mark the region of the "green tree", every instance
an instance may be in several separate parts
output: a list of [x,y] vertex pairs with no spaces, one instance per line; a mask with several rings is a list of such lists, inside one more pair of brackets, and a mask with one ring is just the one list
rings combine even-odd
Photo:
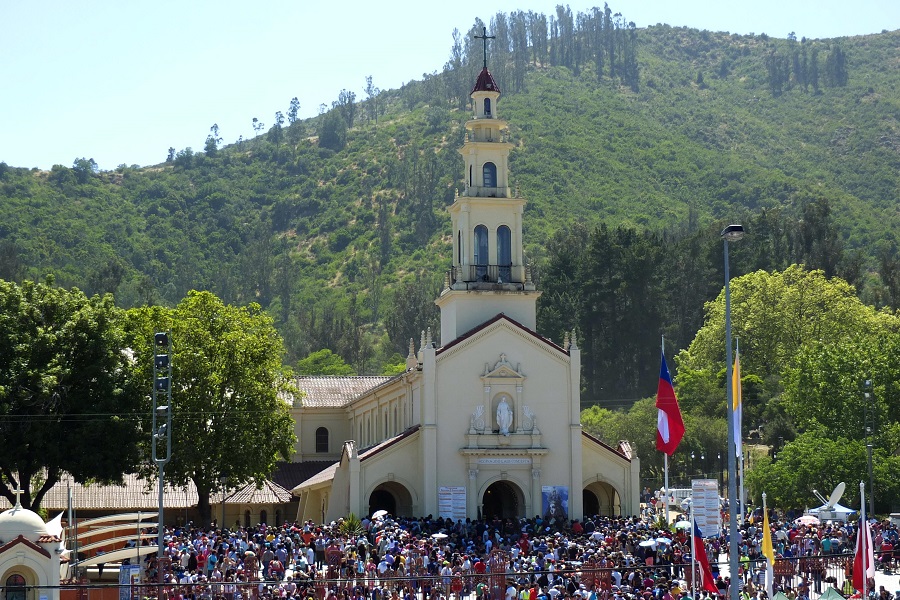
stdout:
[[206,139],[205,150],[206,155],[212,157],[216,155],[218,150],[218,145],[222,142],[222,138],[219,135],[219,126],[216,124],[210,127],[210,133]]
[[74,160],[72,170],[75,174],[77,182],[83,184],[89,180],[91,176],[95,175],[99,170],[97,163],[92,159],[79,158]]
[[[798,265],[792,265],[783,271],[770,273],[760,271],[732,279],[731,290],[733,337],[740,339],[742,373],[758,375],[766,383],[768,398],[780,390],[780,377],[803,344],[819,338],[837,339],[872,327],[874,310],[862,304],[849,284],[838,278],[827,279],[821,271],[809,271]],[[707,303],[705,323],[687,349],[676,356],[680,378],[683,369],[695,371],[704,370],[713,377],[724,365],[724,289],[715,300]]]
[[289,125],[293,125],[297,121],[300,108],[300,103],[297,97],[291,99],[288,112],[287,114],[287,118]]
[[[876,427],[873,433],[878,447],[900,450],[900,443],[893,434],[892,425],[900,423],[900,369],[894,359],[900,349],[900,336],[896,333],[900,324],[895,316],[887,313],[872,313],[872,325],[845,337],[830,339],[826,337],[812,340],[801,349],[784,376],[784,403],[786,411],[801,429],[822,431],[828,437],[843,437],[859,440],[865,438],[866,426],[864,416],[867,410],[874,410]],[[874,387],[868,408],[863,394],[862,385],[863,380],[872,380]]]
[[20,250],[14,241],[8,239],[4,240],[0,240],[0,280],[14,281],[18,281],[24,272],[24,265],[21,259]]
[[142,391],[131,377],[133,365],[124,351],[123,312],[116,308],[111,295],[89,297],[77,289],[65,290],[54,286],[52,278],[40,283],[25,281],[21,286],[0,280],[0,389],[0,472],[0,492],[12,503],[15,499],[10,490],[17,487],[23,490],[22,505],[37,511],[46,492],[67,472],[78,482],[121,483],[123,474],[132,471],[140,459],[138,440]]
[[220,474],[227,473],[229,487],[251,481],[260,482],[270,475],[278,459],[290,459],[295,439],[289,408],[281,396],[291,391],[288,372],[281,364],[284,348],[271,320],[256,304],[240,307],[225,304],[211,293],[192,291],[173,309],[146,307],[129,310],[133,347],[137,352],[145,389],[149,389],[152,369],[152,337],[155,331],[171,330],[173,377],[173,457],[164,470],[167,481],[178,486],[193,482],[198,492],[198,507],[202,522],[209,523],[211,515],[210,495],[221,488]]
[[298,375],[325,375],[340,376],[355,375],[354,369],[345,362],[343,358],[326,348],[312,353],[305,358],[298,361],[297,368]]
[[[750,495],[759,498],[762,492],[766,492],[770,504],[782,508],[798,508],[816,503],[812,490],[827,494],[842,481],[847,484],[846,491],[840,503],[852,506],[859,503],[858,481],[867,470],[867,459],[864,441],[840,437],[831,437],[820,431],[808,431],[779,450],[776,460],[760,462],[746,473]],[[897,456],[882,448],[876,448],[873,458],[876,497],[876,512],[886,512],[891,509],[892,501],[896,496],[900,479],[900,463]]]
[[319,140],[319,146],[336,151],[342,150],[346,144],[347,134],[347,124],[345,120],[337,110],[332,110],[325,114],[320,121]]
[[[744,397],[744,423],[748,429],[765,423],[764,434],[770,443],[772,434],[781,437],[796,427],[801,432],[812,426],[831,428],[829,432],[838,434],[846,411],[854,406],[839,401],[848,394],[853,376],[858,381],[864,378],[860,370],[872,374],[874,370],[863,367],[864,359],[850,347],[858,347],[857,339],[871,340],[886,328],[897,328],[896,318],[861,303],[852,287],[839,278],[827,279],[821,271],[808,271],[797,264],[783,271],[770,273],[759,271],[731,280],[733,336],[740,339],[742,380],[748,393]],[[706,304],[706,321],[688,348],[677,356],[678,371],[676,381],[682,403],[687,407],[709,409],[714,405],[716,392],[724,398],[724,294]]]
[[343,89],[339,94],[338,100],[334,103],[333,108],[337,108],[344,119],[348,128],[352,128],[356,114],[356,95],[354,92]]

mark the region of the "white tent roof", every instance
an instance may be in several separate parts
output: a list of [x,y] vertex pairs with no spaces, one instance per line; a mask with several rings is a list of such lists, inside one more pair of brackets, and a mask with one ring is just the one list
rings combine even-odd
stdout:
[[829,509],[827,504],[818,507],[809,509],[806,513],[813,515],[819,516],[820,519],[838,519],[845,520],[847,516],[856,513],[857,511],[839,504],[836,504]]

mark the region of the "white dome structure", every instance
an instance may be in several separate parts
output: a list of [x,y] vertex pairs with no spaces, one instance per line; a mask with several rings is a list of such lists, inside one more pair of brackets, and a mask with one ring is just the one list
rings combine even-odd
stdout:
[[19,503],[16,506],[0,514],[0,543],[6,543],[16,539],[20,535],[29,541],[36,542],[43,536],[47,535],[46,525],[37,513],[23,508]]
[[[60,566],[60,538],[48,532],[47,526],[38,514],[22,507],[18,496],[21,490],[16,490],[16,505],[11,509],[0,513],[0,585],[15,585],[40,589],[40,600],[59,600]],[[26,592],[25,598],[30,599],[35,597]]]

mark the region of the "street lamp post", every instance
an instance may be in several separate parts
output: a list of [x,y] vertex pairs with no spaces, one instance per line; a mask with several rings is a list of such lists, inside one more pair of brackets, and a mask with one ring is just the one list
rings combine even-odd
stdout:
[[725,302],[726,371],[727,420],[728,440],[726,452],[728,459],[729,543],[729,571],[731,582],[729,593],[731,600],[739,600],[738,578],[739,554],[737,519],[736,509],[739,505],[737,501],[736,470],[736,449],[733,424],[734,416],[732,380],[732,341],[730,303],[730,280],[728,246],[729,242],[738,242],[744,235],[744,228],[740,225],[733,224],[726,227],[721,234],[724,246]]

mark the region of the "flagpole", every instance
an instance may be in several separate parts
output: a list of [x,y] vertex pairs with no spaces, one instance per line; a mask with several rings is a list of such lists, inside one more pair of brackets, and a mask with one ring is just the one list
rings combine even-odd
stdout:
[[[668,454],[664,452],[664,480],[665,496],[664,500],[665,504],[665,525],[668,526],[669,520],[669,500],[670,494],[669,489]],[[661,338],[661,353],[664,357],[664,334]]]
[[691,593],[692,600],[697,600],[696,589],[696,579],[697,575],[696,562],[696,543],[694,515],[694,508],[692,503],[691,508],[690,522],[691,526],[691,585],[692,595]]
[[733,401],[737,406],[733,409],[735,449],[735,455],[739,462],[739,497],[740,515],[739,522],[743,525],[746,513],[745,502],[744,471],[744,460],[742,446],[742,417],[743,411],[739,345],[739,338],[735,338],[736,349],[735,354],[735,363],[733,371]]
[[868,532],[865,508],[865,485],[863,481],[860,481],[860,499],[861,503],[859,524],[860,530],[859,535],[862,542],[858,551],[862,553],[861,566],[862,564],[862,594],[861,599],[866,600],[868,597],[867,585],[868,587],[868,545],[870,542],[867,537]]
[[765,556],[766,571],[765,576],[765,585],[767,597],[772,600],[774,591],[773,588],[774,579],[773,566],[774,554],[771,543],[771,531],[769,527],[767,507],[767,496],[765,492],[762,493],[763,507],[763,525],[764,529],[763,534],[763,553]]

